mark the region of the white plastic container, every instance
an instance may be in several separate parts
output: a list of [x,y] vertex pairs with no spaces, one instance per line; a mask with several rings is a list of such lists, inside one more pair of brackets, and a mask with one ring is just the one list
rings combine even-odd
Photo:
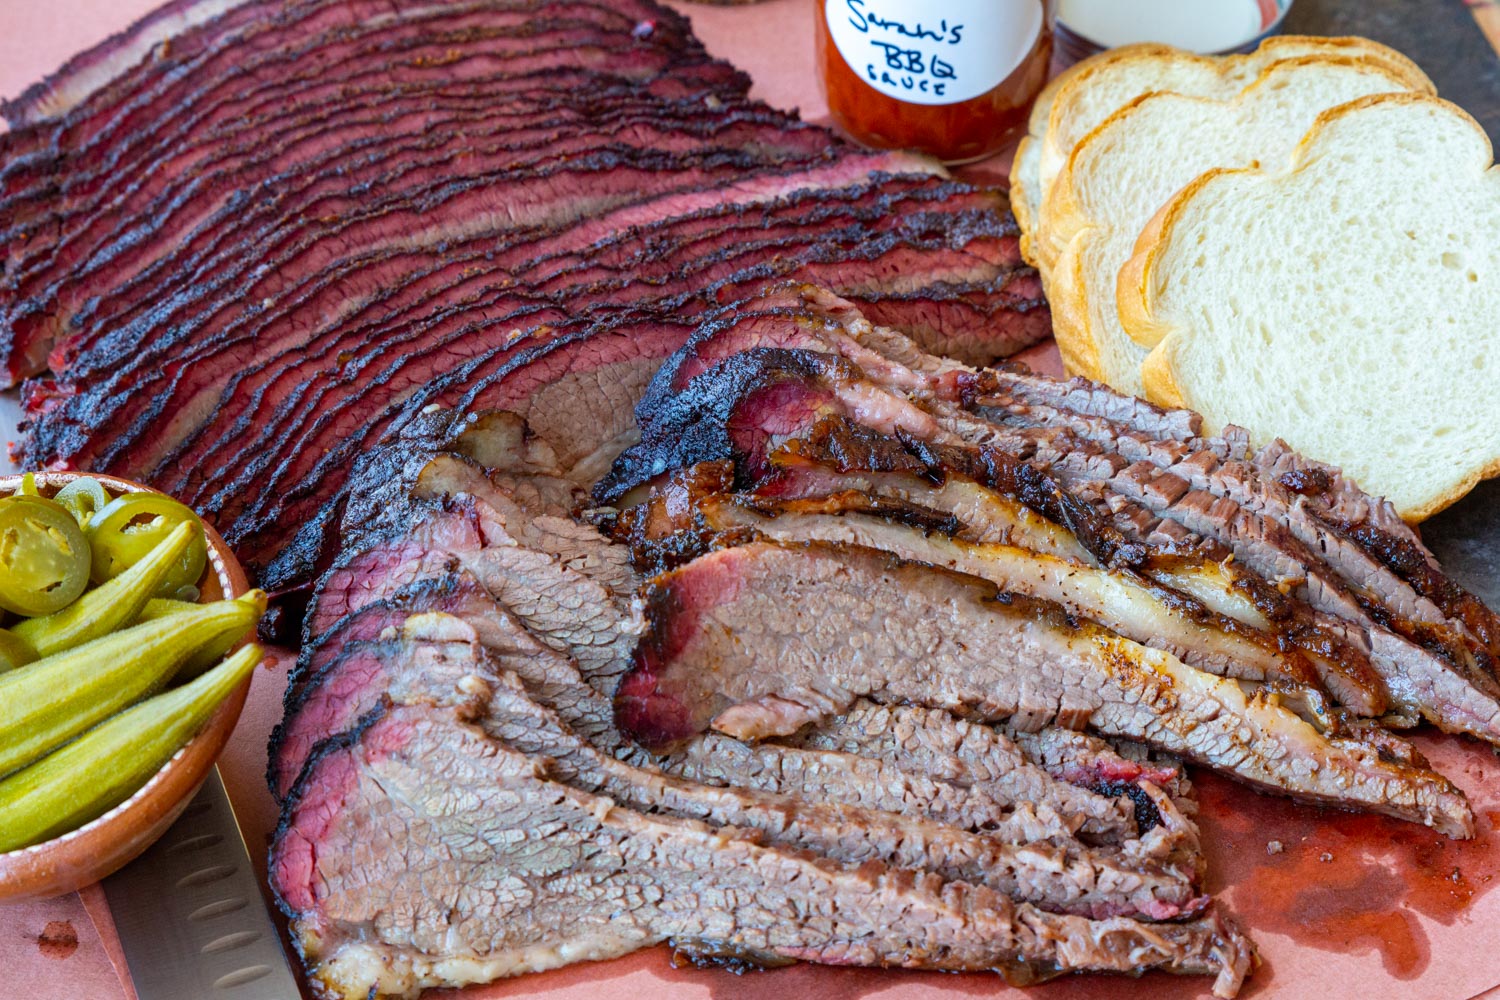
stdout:
[[1266,37],[1279,31],[1293,0],[1060,0],[1056,28],[1055,60],[1062,68],[1107,48],[1140,42],[1160,42],[1204,54],[1219,54],[1251,50]]

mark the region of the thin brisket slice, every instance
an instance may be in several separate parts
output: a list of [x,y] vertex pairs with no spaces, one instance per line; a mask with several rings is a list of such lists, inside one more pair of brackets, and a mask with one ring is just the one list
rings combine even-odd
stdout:
[[[303,282],[261,313],[247,317],[226,305],[207,312],[164,392],[150,400],[149,411],[202,411],[214,419],[174,448],[171,434],[122,434],[95,457],[85,450],[72,453],[114,467],[139,468],[189,501],[202,501],[185,476],[206,477],[220,467],[205,461],[206,452],[184,450],[210,430],[255,432],[255,455],[295,429],[330,389],[314,381],[295,391],[343,353],[360,352],[367,367],[379,357],[480,319],[498,325],[508,314],[521,330],[537,323],[536,312],[587,297],[594,302],[629,301],[650,294],[659,281],[633,283],[647,266],[670,272],[695,261],[695,255],[734,245],[801,233],[801,243],[777,242],[775,250],[792,253],[858,224],[860,234],[904,229],[902,217],[934,204],[940,208],[995,204],[991,193],[956,189],[934,178],[916,177],[821,193],[818,176],[793,173],[782,181],[790,190],[805,182],[813,185],[769,204],[761,227],[742,219],[726,225],[724,205],[599,239],[611,221],[640,216],[640,205],[609,214],[595,224],[565,224],[537,233],[486,232],[465,237],[464,230],[434,234],[433,242],[340,261]],[[53,411],[55,421],[79,414],[92,425],[102,419],[125,423],[146,404],[137,400],[134,410],[115,400],[110,388],[137,380],[149,385],[165,380],[165,373],[152,376],[148,361],[132,358],[115,371],[90,378],[75,367],[65,404]],[[238,439],[210,440],[202,443],[225,449],[225,460],[239,465]],[[537,274],[527,288],[516,288],[513,275],[520,270]],[[638,259],[646,242],[662,249],[648,260]],[[700,230],[708,212],[719,226]],[[217,392],[220,402],[210,411],[204,404]],[[247,408],[258,414],[254,422],[241,420]],[[274,415],[264,413],[266,402],[277,403]],[[680,249],[673,242],[697,231]],[[108,410],[94,402],[97,397],[111,401]],[[635,253],[622,258],[621,241]],[[755,206],[740,206],[750,216]]]
[[1167,650],[1193,666],[1223,675],[1295,688],[1320,685],[1309,661],[1292,650],[1282,650],[1275,635],[1211,611],[1195,599],[1153,583],[1129,569],[1101,569],[1015,546],[972,543],[956,538],[962,523],[951,514],[848,487],[797,500],[770,500],[726,493],[727,482],[696,484],[703,474],[691,470],[659,489],[650,503],[623,512],[616,533],[637,550],[637,561],[664,568],[694,556],[693,542],[706,547],[725,535],[857,544],[985,578],[1005,590],[1056,601],[1073,613],[1096,620],[1131,639]]
[[[1473,815],[1461,792],[1409,750],[1404,760],[1392,756],[1386,743],[1365,746],[1352,737],[1328,738],[1271,699],[1247,697],[1237,684],[1188,668],[1174,657],[1121,638],[1046,602],[1003,593],[981,580],[855,546],[758,543],[713,552],[654,580],[645,597],[649,629],[616,696],[616,720],[621,730],[648,746],[664,747],[712,728],[744,739],[787,733],[839,713],[860,697],[921,704],[1034,729],[1051,722],[1136,739],[1224,771],[1244,781],[1312,801],[1382,812],[1426,825],[1455,837],[1473,836]],[[778,654],[769,662],[739,638],[750,633],[774,639]]]
[[[756,481],[772,474],[766,450],[809,429],[823,413],[860,413],[859,421],[885,437],[905,437],[916,469],[951,470],[1014,494],[1021,469],[1045,470],[1052,483],[1032,492],[1037,512],[1072,530],[1098,560],[1140,565],[1162,538],[1204,538],[1219,561],[1229,555],[1260,579],[1260,593],[1269,599],[1278,584],[1302,602],[1261,602],[1237,612],[1229,600],[1215,609],[1261,625],[1294,611],[1300,619],[1292,633],[1306,654],[1323,661],[1319,671],[1335,695],[1355,706],[1362,691],[1381,690],[1401,713],[1493,740],[1500,731],[1500,692],[1483,645],[1458,619],[1444,621],[1430,604],[1423,613],[1411,589],[1389,572],[1384,581],[1341,576],[1339,568],[1369,570],[1374,559],[1314,517],[1309,505],[1232,456],[1243,441],[1196,438],[1192,414],[1164,412],[1081,382],[1063,383],[1012,370],[967,371],[921,353],[908,342],[865,324],[846,303],[810,310],[814,315],[796,322],[783,313],[785,294],[768,298],[773,306],[706,328],[666,367],[641,404],[644,441],[624,457],[600,486],[606,499],[668,470],[707,460],[735,458],[740,474]],[[1152,426],[1148,432],[1106,429],[1127,419]],[[692,380],[720,358],[713,376]],[[842,361],[808,349],[836,350]]]
[[1049,914],[986,889],[869,862],[857,868],[764,845],[697,821],[645,814],[559,782],[549,767],[456,718],[451,708],[395,708],[322,750],[304,773],[283,815],[271,861],[271,879],[315,979],[338,996],[375,991],[412,996],[421,988],[487,980],[585,958],[608,958],[669,939],[682,948],[759,959],[1002,971],[1025,982],[1061,969],[1133,971],[1154,967],[1215,975],[1219,992],[1232,995],[1252,960],[1248,944],[1215,916],[1162,926]]
[[[354,706],[376,707],[352,695],[360,686],[379,686],[388,702],[451,704],[467,711],[486,731],[527,754],[548,759],[556,776],[568,784],[610,797],[623,806],[761,831],[767,844],[811,851],[849,865],[880,861],[991,887],[1054,912],[1070,912],[1099,917],[1128,915],[1168,920],[1202,908],[1205,903],[1192,884],[1193,871],[1177,872],[1158,865],[1127,864],[1115,851],[1087,849],[1076,843],[1012,845],[992,837],[949,828],[934,822],[830,803],[813,804],[782,794],[707,786],[616,758],[607,733],[575,729],[574,718],[586,726],[597,720],[579,717],[583,707],[572,700],[592,695],[575,676],[570,686],[538,666],[535,651],[511,647],[492,659],[476,644],[477,632],[463,620],[427,613],[408,620],[399,638],[348,650],[335,673],[310,690],[311,696],[283,730],[288,745],[301,743],[295,730],[311,717],[338,734],[358,725]],[[504,640],[493,636],[485,646],[495,651]],[[525,637],[512,623],[511,634]]]

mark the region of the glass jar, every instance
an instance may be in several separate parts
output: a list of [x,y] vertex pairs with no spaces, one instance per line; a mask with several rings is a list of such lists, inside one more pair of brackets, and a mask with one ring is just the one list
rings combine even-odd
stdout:
[[833,118],[853,139],[878,148],[919,148],[949,163],[972,162],[1002,150],[1022,132],[1030,107],[1046,81],[1051,57],[1056,0],[811,0],[815,5],[817,70]]

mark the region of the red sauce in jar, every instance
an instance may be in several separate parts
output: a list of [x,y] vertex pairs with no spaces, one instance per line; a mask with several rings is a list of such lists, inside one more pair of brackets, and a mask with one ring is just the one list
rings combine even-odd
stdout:
[[1030,108],[1047,79],[1052,50],[1055,0],[811,0],[815,7],[817,69],[834,121],[856,140],[880,148],[919,148],[949,163],[971,162],[1004,149],[1022,130]]

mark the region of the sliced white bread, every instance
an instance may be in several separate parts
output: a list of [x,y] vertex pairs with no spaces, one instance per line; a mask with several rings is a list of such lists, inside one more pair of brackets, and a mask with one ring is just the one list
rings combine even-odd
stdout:
[[1121,328],[1115,302],[1116,280],[1143,227],[1171,196],[1209,169],[1284,163],[1321,112],[1363,96],[1405,90],[1405,80],[1387,68],[1386,62],[1361,58],[1312,56],[1270,63],[1253,83],[1226,101],[1164,92],[1143,96],[1117,111],[1076,146],[1050,190],[1048,238],[1068,241],[1051,268],[1048,289],[1056,338],[1068,371],[1102,381],[1136,396],[1144,391],[1139,370],[1146,353]]
[[1108,50],[1076,63],[1049,81],[1039,94],[1031,110],[1028,121],[1028,134],[1021,139],[1013,158],[1009,181],[1011,208],[1021,230],[1020,247],[1024,260],[1036,267],[1038,262],[1031,247],[1031,236],[1039,219],[1042,191],[1038,181],[1043,141],[1056,97],[1074,79],[1081,75],[1096,72],[1101,65],[1133,55],[1154,54],[1168,56],[1178,51],[1168,46],[1152,44],[1138,44]]
[[1145,94],[1164,91],[1220,99],[1232,97],[1273,62],[1311,55],[1343,55],[1385,60],[1392,71],[1408,79],[1410,89],[1431,89],[1431,83],[1416,65],[1397,51],[1364,38],[1326,38],[1286,35],[1269,38],[1250,54],[1208,58],[1158,44],[1125,45],[1082,61],[1054,80],[1040,95],[1029,118],[1028,135],[1017,150],[1011,173],[1011,206],[1023,231],[1022,249],[1029,262],[1046,272],[1063,246],[1051,246],[1039,235],[1047,226],[1046,194],[1075,145],[1118,109]]
[[1500,472],[1500,218],[1500,179],[1485,132],[1462,109],[1426,95],[1403,94],[1367,98],[1325,113],[1281,167],[1208,173],[1172,199],[1146,228],[1119,279],[1118,301],[1125,328],[1151,352],[1144,369],[1148,397],[1161,404],[1194,408],[1216,429],[1230,422],[1247,427],[1258,443],[1280,437],[1304,453],[1339,466],[1368,492],[1388,497],[1407,520],[1416,522],[1452,503],[1481,479]]

